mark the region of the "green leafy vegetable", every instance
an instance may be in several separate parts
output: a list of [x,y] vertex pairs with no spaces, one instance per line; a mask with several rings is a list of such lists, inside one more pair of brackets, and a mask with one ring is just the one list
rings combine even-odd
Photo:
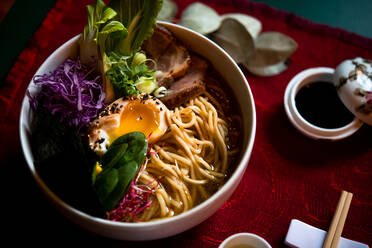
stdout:
[[128,31],[127,30],[123,25],[123,24],[117,21],[111,21],[111,22],[104,26],[100,31],[98,35],[98,43],[100,50],[102,59],[104,56],[104,54],[113,50],[116,44],[116,41],[124,38],[128,35]]
[[86,6],[87,10],[88,18],[88,22],[84,29],[83,34],[80,39],[80,59],[82,63],[87,64],[94,64],[99,60],[97,43],[98,33],[102,25],[114,18],[118,14],[111,8],[106,6],[102,0],[97,0],[95,4]]
[[145,0],[112,0],[109,5],[118,13],[115,18],[98,31],[98,41],[99,49],[101,52],[101,70],[104,76],[104,86],[106,94],[106,102],[110,102],[116,98],[129,95],[137,94],[141,92],[146,93],[150,93],[157,88],[153,70],[150,70],[146,64],[147,59],[145,54],[138,52],[144,40],[151,36],[155,27],[157,15],[162,5],[162,0],[155,0],[151,1]]
[[109,62],[111,66],[109,70],[105,73],[112,84],[115,94],[116,98],[123,96],[138,94],[141,92],[150,94],[155,90],[157,86],[156,81],[153,70],[149,69],[145,63],[147,59],[143,53],[138,52],[133,56],[121,56],[113,51],[108,58]]
[[[128,35],[128,31],[123,25],[123,24],[117,21],[112,21],[106,25],[102,28],[98,35],[98,43],[100,52],[100,56],[101,60],[99,64],[100,64],[100,69],[103,76],[103,81],[104,87],[106,94],[106,102],[109,102],[113,100],[115,96],[119,97],[118,94],[115,94],[111,82],[111,78],[108,77],[109,70],[111,69],[112,64],[112,60],[107,54],[111,52],[116,47],[117,43],[120,39],[124,38]],[[115,83],[117,82],[113,79],[112,81]]]
[[146,63],[147,59],[145,54],[138,52],[144,40],[151,36],[154,30],[156,23],[156,18],[162,6],[162,0],[111,0],[110,6],[106,6],[102,0],[97,0],[95,4],[87,6],[88,18],[88,23],[84,30],[80,43],[80,56],[83,63],[91,64],[95,61],[98,61],[98,66],[103,76],[103,84],[106,95],[105,102],[110,102],[119,97],[141,93],[152,93],[157,87],[154,71],[149,69]]
[[134,178],[144,160],[147,153],[147,138],[143,133],[137,132],[131,132],[120,137],[113,142],[102,158],[101,162],[103,169],[94,181],[94,187],[98,197],[105,210],[108,211],[114,208],[123,198],[130,184]]
[[132,161],[123,166],[118,168],[110,168],[103,171],[98,176],[95,184],[96,188],[99,199],[103,206],[106,211],[113,209],[123,198],[131,182],[134,178],[139,167],[138,164]]
[[110,5],[118,14],[117,18],[128,30],[129,36],[119,42],[118,47],[121,52],[125,55],[132,55],[139,50],[144,40],[148,38],[152,35],[154,28],[156,24],[156,18],[162,6],[162,0],[111,0]]
[[147,138],[143,133],[139,132],[132,132],[124,135],[115,140],[110,146],[109,148],[102,158],[101,162],[103,166],[103,169],[107,168],[116,167],[126,163],[130,161],[134,161],[141,165],[147,153]]

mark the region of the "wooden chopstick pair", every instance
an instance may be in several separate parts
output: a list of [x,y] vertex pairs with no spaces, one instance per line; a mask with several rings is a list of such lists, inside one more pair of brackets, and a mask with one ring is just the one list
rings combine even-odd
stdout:
[[353,195],[352,193],[343,190],[337,206],[336,211],[334,215],[328,232],[324,242],[323,244],[323,248],[337,248],[345,222],[348,212]]

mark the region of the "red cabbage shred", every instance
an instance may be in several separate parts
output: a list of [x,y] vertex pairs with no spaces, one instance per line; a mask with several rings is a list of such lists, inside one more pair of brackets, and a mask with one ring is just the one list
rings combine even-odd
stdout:
[[159,184],[158,183],[152,188],[149,186],[152,182],[147,185],[136,185],[133,179],[128,191],[118,206],[114,209],[107,213],[107,219],[114,221],[125,222],[130,221],[133,219],[137,221],[142,221],[137,216],[152,204],[151,195],[154,194]]
[[41,90],[36,95],[32,96],[27,91],[30,101],[30,105],[34,110],[40,104],[61,120],[59,121],[75,128],[79,131],[93,119],[97,117],[99,113],[105,106],[104,102],[105,94],[102,85],[102,80],[101,76],[97,74],[95,68],[91,68],[81,63],[79,59],[75,59],[67,59],[52,72],[50,74],[36,75],[33,80],[36,86],[41,86]]

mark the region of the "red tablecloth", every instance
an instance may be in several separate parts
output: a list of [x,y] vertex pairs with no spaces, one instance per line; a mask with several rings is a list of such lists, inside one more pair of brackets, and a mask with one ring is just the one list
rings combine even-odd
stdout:
[[[307,68],[320,66],[335,67],[340,61],[358,56],[372,59],[372,40],[338,29],[312,23],[294,15],[273,9],[265,5],[242,0],[210,0],[201,1],[216,9],[219,13],[240,12],[257,17],[263,23],[263,31],[279,31],[293,38],[300,45],[292,57],[292,63],[287,71],[277,76],[267,78],[254,76],[244,71],[254,95],[257,111],[257,132],[255,144],[248,168],[239,186],[229,201],[215,214],[197,227],[176,236],[152,242],[127,242],[111,240],[89,233],[77,227],[64,218],[44,199],[27,170],[21,151],[18,135],[18,121],[20,105],[26,88],[32,76],[44,60],[60,45],[75,35],[81,32],[86,22],[85,5],[93,1],[59,0],[18,58],[0,90],[0,110],[2,114],[0,121],[0,157],[6,184],[1,191],[6,193],[2,200],[3,214],[11,219],[5,224],[6,238],[14,235],[13,244],[28,242],[28,244],[53,247],[62,244],[75,246],[79,244],[85,247],[151,247],[161,245],[165,247],[218,247],[219,243],[230,235],[239,232],[252,232],[264,237],[274,247],[285,247],[283,242],[291,219],[296,218],[327,231],[342,189],[353,192],[354,196],[343,234],[345,237],[372,245],[372,186],[372,127],[365,126],[350,138],[337,142],[326,142],[310,140],[295,130],[287,119],[283,106],[283,97],[286,86],[290,79],[299,72]],[[193,1],[182,1],[177,1],[180,11]]]

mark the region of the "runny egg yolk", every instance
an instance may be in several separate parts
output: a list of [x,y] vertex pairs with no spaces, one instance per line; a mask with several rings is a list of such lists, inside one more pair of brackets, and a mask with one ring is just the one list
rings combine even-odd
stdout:
[[153,133],[157,132],[159,128],[160,117],[159,114],[160,111],[152,104],[141,102],[138,98],[137,100],[131,101],[125,106],[121,114],[120,119],[120,124],[118,128],[114,129],[108,133],[110,141],[110,143],[119,137],[127,133],[137,131],[144,133],[147,138]]
[[152,144],[159,140],[164,135],[168,128],[167,117],[168,109],[161,101],[148,95],[139,95],[137,96],[133,96],[128,99],[119,98],[104,109],[94,121],[90,123],[89,131],[88,135],[89,139],[89,144],[92,150],[96,152],[100,156],[104,154],[112,143],[121,136],[131,132],[142,132],[148,139],[148,143]]

